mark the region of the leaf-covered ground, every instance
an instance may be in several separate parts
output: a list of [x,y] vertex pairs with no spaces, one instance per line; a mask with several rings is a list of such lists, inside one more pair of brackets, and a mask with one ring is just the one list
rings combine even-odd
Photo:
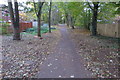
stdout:
[[51,33],[46,33],[42,35],[43,40],[33,35],[29,34],[22,34],[22,40],[20,41],[14,41],[12,40],[12,36],[2,36],[2,58],[1,60],[2,64],[1,68],[2,66],[2,71],[0,77],[9,78],[14,78],[19,77],[17,78],[28,77],[34,77],[35,74],[39,71],[39,67],[43,62],[46,58],[48,54],[52,53],[52,51],[57,43],[60,37],[60,34],[58,30],[56,30]]
[[[42,64],[44,60],[48,61],[49,63],[50,59],[46,60],[47,59],[47,55],[50,54],[54,53],[58,58],[58,59],[51,55],[52,56],[51,59],[55,59],[55,61],[59,61],[62,66],[64,69],[64,66],[62,62],[60,61],[64,61],[64,64],[66,64],[65,61],[69,61],[68,62],[69,66],[67,64],[66,66],[66,71],[70,72],[69,71],[69,68],[67,68],[72,64],[69,64],[70,63],[74,64],[73,66],[77,65],[78,68],[81,69],[78,65],[79,64],[85,64],[84,65],[84,67],[92,72],[93,77],[109,78],[113,78],[118,77],[118,58],[117,60],[118,52],[117,54],[118,46],[117,39],[110,38],[99,36],[96,37],[90,36],[90,32],[86,30],[82,29],[75,29],[73,30],[69,28],[65,29],[63,24],[61,31],[62,29],[62,32],[59,31],[59,29],[56,30],[51,33],[49,33],[43,34],[43,39],[38,39],[40,38],[33,36],[35,35],[27,34],[22,34],[22,40],[20,41],[14,41],[12,40],[12,36],[2,36],[2,59],[0,56],[0,63],[2,63],[2,66],[1,64],[0,68],[2,68],[1,72],[0,77],[9,78],[14,78],[19,77],[17,78],[27,77],[31,77],[29,78],[35,77],[36,73],[38,73],[39,70],[40,72],[40,64]],[[76,59],[76,51],[80,56],[81,57],[77,56],[77,60],[79,58],[84,60],[81,60],[80,60],[80,63],[78,63],[79,61],[79,60],[75,61]],[[75,59],[70,62],[71,60],[71,58],[67,56],[70,56]],[[62,50],[63,52],[56,52],[60,50],[61,51]],[[57,46],[56,44],[60,41],[60,42]],[[76,76],[74,75],[72,75],[72,78]],[[74,52],[73,50],[72,48],[75,48]],[[48,64],[48,68],[50,66],[52,66]],[[63,77],[61,75],[57,77]],[[71,44],[71,42],[74,46],[76,47],[74,47]],[[74,70],[75,66],[74,68],[70,68]],[[61,65],[58,65],[59,68]],[[62,56],[62,58],[60,57],[58,56]],[[76,63],[72,63],[72,62],[76,62]],[[57,71],[61,71],[60,69]],[[72,46],[72,47],[70,47],[70,45]],[[54,61],[53,64],[55,64]],[[69,36],[70,38],[67,37]],[[68,55],[66,56],[63,55]],[[66,43],[65,41],[66,39]]]
[[119,66],[118,57],[117,59],[118,55],[117,51],[118,49],[118,40],[113,38],[109,38],[101,36],[97,36],[97,37],[90,36],[90,32],[86,30],[82,29],[78,29],[72,30],[71,29],[69,30],[71,33],[71,37],[76,44],[76,49],[78,53],[78,54],[82,56],[85,62],[84,63],[88,70],[92,71],[94,76],[94,77],[107,78],[118,78],[118,64]]

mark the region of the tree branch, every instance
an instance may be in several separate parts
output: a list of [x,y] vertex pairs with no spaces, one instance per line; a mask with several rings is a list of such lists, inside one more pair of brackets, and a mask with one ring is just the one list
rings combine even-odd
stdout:
[[41,12],[42,7],[44,3],[45,2],[39,2],[38,4],[39,12],[38,10],[38,15],[36,16],[39,16]]
[[89,6],[92,11],[93,9],[89,2],[88,1],[88,6]]
[[36,16],[38,15],[37,12],[37,8],[34,0],[33,0],[34,8],[36,9],[34,9]]

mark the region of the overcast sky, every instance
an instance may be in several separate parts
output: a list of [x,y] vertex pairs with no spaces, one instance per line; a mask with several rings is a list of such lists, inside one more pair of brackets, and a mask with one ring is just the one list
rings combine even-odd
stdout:
[[0,4],[7,4],[6,0],[0,0]]

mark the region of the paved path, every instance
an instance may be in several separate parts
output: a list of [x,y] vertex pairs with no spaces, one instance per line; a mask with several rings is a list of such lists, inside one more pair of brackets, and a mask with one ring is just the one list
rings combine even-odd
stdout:
[[85,69],[85,68],[82,63],[81,58],[76,52],[75,49],[74,44],[70,38],[69,37],[69,32],[68,32],[66,27],[64,25],[60,25],[61,29],[60,27],[61,36],[62,35],[61,39],[58,44],[56,48],[56,49],[55,53],[49,55],[42,65],[40,67],[41,70],[40,71],[37,75],[36,77],[39,78],[91,78],[91,72],[90,72],[86,70]]

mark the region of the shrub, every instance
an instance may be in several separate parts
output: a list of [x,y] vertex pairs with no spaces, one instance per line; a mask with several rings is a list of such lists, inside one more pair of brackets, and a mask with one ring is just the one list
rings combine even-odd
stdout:
[[5,23],[2,23],[1,27],[0,25],[0,31],[1,33],[0,34],[4,35],[2,34],[8,34],[8,30],[7,32],[9,25],[10,24],[3,22]]

